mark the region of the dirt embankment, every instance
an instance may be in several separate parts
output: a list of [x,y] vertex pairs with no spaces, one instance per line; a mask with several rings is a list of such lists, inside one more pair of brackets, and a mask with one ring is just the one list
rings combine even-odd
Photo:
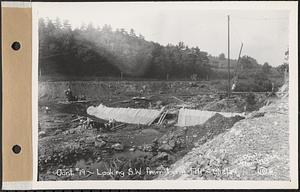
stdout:
[[166,174],[161,175],[158,179],[180,179],[225,180],[289,180],[289,137],[288,114],[288,96],[282,97],[284,98],[273,100],[273,103],[263,107],[258,111],[252,112],[247,118],[236,123],[229,131],[220,134],[211,140],[195,148],[180,160],[173,164],[170,170],[166,171]]
[[95,100],[100,99],[106,97],[114,97],[134,96],[143,95],[162,94],[185,95],[195,95],[201,92],[216,92],[216,85],[208,85],[208,82],[203,82],[175,81],[164,82],[162,81],[98,81],[59,81],[55,82],[39,82],[38,89],[39,89],[39,93],[38,97],[40,102],[57,101],[65,100],[65,95],[64,91],[70,88],[75,96],[85,96],[87,100]]

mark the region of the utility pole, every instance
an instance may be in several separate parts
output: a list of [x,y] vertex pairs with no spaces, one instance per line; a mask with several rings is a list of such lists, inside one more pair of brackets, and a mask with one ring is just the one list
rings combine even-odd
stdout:
[[230,88],[231,90],[230,83],[230,15],[228,15],[228,99],[230,96]]

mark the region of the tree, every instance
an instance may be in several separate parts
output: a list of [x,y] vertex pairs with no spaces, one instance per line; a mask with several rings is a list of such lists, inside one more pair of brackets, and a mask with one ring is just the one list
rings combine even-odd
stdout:
[[130,33],[128,34],[132,37],[135,37],[136,35],[134,31],[134,29],[130,29]]
[[262,67],[263,74],[264,73],[270,73],[271,68],[273,68],[267,63],[269,62],[265,62]]
[[223,53],[222,52],[219,56],[220,61],[221,60],[225,60],[226,58],[225,59],[225,54]]
[[249,56],[243,56],[240,60],[240,65],[241,65],[243,69],[250,69],[256,67],[258,65],[257,61],[253,58]]

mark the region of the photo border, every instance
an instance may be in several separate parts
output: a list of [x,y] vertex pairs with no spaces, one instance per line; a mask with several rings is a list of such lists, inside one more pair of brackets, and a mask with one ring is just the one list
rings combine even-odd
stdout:
[[[105,181],[98,181],[94,180],[88,181],[37,181],[37,163],[38,158],[37,154],[38,144],[38,88],[38,32],[37,28],[38,10],[39,5],[48,2],[32,2],[33,22],[33,48],[32,83],[33,97],[32,118],[33,130],[32,134],[33,142],[33,176],[32,189],[51,189],[54,187],[57,189],[270,189],[289,189],[298,188],[298,152],[298,138],[298,54],[298,6],[298,2],[276,2],[272,1],[266,2],[257,1],[247,2],[225,1],[227,2],[165,2],[163,3],[177,4],[182,7],[185,4],[201,4],[203,9],[223,9],[221,10],[246,9],[277,10],[286,9],[290,11],[289,22],[289,54],[290,52],[289,63],[290,68],[289,73],[289,132],[290,130],[289,138],[290,146],[289,150],[290,158],[290,175],[291,181],[254,181],[210,180],[155,180],[143,181],[139,180]],[[157,3],[159,2],[84,2],[87,3],[144,3]],[[59,2],[50,2],[53,4]]]

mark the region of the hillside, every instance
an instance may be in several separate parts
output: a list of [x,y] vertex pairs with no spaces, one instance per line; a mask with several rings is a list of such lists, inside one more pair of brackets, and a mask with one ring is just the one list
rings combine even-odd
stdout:
[[[288,114],[288,97],[286,93],[285,96],[279,99],[275,99],[268,105],[263,107],[258,111],[249,114],[247,118],[238,122],[228,131],[219,135],[202,145],[195,148],[180,160],[173,164],[170,171],[166,174],[158,178],[161,179],[180,179],[225,180],[289,180],[289,137]],[[287,88],[280,91],[288,91]]]
[[[132,28],[129,32],[121,28],[113,30],[110,25],[105,25],[101,27],[96,27],[91,24],[82,26],[78,28],[73,29],[67,20],[61,21],[59,18],[54,21],[42,17],[39,21],[39,74],[40,80],[46,79],[51,80],[56,79],[69,80],[75,77],[84,79],[97,77],[114,78],[135,78],[152,79],[175,80],[196,80],[227,79],[228,75],[227,68],[227,62],[225,55],[217,57],[212,56],[198,47],[190,47],[183,42],[178,42],[178,44],[169,44],[165,46],[158,43],[146,40],[141,34],[137,34]],[[253,80],[253,76],[262,70],[262,65],[258,64],[256,60],[249,56],[244,56],[240,59],[239,66],[239,71],[244,73],[242,78],[249,80],[248,77]],[[231,62],[231,71],[233,75],[237,61],[233,59]],[[273,73],[275,69],[267,64],[267,69],[278,78],[278,74]]]
[[40,76],[58,76],[56,75],[74,76],[78,75],[83,76],[103,76],[120,77],[121,74],[132,77],[156,78],[160,79],[179,78],[190,78],[191,75],[195,74],[200,78],[205,78],[209,73],[208,59],[206,52],[201,51],[199,47],[189,47],[182,42],[175,45],[170,44],[164,46],[154,42],[148,41],[141,35],[136,34],[132,28],[129,32],[121,28],[113,30],[109,24],[102,27],[95,27],[91,24],[82,26],[73,30],[68,21],[62,21],[58,18],[54,21],[42,18],[39,21],[39,66]]

